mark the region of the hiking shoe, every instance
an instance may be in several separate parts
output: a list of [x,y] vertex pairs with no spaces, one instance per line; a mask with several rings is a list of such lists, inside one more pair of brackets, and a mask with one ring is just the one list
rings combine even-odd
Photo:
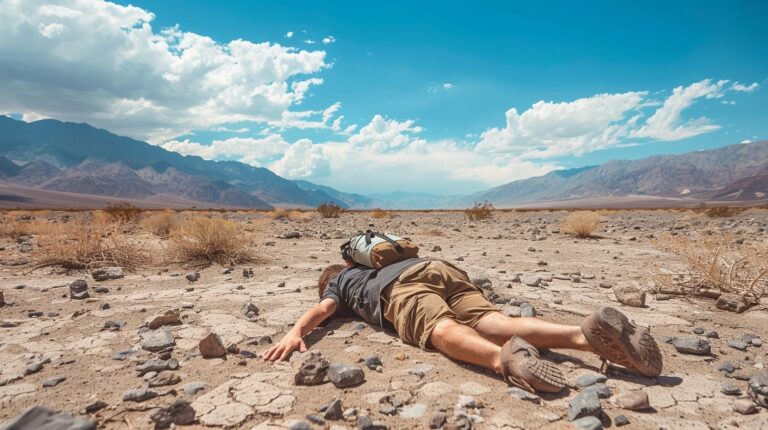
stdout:
[[503,379],[508,383],[519,387],[531,392],[539,391],[551,393],[560,392],[565,386],[565,379],[559,368],[553,363],[541,360],[538,351],[529,343],[518,337],[513,337],[503,345],[500,355]]
[[661,374],[662,366],[662,357],[657,344],[647,328],[638,327],[634,324],[622,313],[611,307],[604,307],[587,318],[582,325],[581,329],[589,344],[604,361],[604,371],[607,366],[607,362],[618,364],[634,370],[648,377],[655,377]]

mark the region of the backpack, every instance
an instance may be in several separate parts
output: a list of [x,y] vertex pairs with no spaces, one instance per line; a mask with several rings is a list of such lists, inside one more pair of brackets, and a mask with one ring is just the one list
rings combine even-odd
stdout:
[[382,234],[368,230],[363,234],[359,234],[353,237],[348,241],[340,246],[342,257],[346,260],[350,260],[362,265],[376,269],[380,269],[389,265],[406,259],[418,257],[418,246],[409,240],[388,233]]

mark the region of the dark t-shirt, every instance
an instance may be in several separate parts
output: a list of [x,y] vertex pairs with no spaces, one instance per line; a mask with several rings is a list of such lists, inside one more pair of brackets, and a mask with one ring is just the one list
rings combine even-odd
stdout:
[[398,278],[400,274],[410,267],[428,259],[424,258],[412,258],[395,263],[378,270],[362,265],[356,265],[345,269],[329,282],[323,293],[321,300],[329,298],[337,303],[336,315],[341,315],[353,313],[369,323],[384,327],[380,297],[383,290]]

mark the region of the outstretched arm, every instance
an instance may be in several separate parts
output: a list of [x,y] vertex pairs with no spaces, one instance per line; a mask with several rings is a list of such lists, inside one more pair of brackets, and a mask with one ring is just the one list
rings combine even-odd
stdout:
[[286,360],[294,350],[298,349],[301,352],[305,352],[307,348],[302,338],[316,327],[323,321],[334,314],[337,308],[337,304],[333,299],[326,298],[304,314],[284,337],[276,344],[262,354],[265,361]]

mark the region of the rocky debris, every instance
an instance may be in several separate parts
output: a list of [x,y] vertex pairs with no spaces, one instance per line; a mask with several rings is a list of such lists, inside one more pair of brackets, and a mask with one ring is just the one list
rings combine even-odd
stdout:
[[357,424],[359,430],[387,430],[388,428],[384,423],[377,421],[373,421],[367,416],[362,415],[358,417]]
[[195,420],[196,411],[193,408],[189,403],[183,400],[175,400],[169,407],[161,408],[150,415],[150,419],[155,423],[155,428],[160,429],[168,428],[172,425],[185,425],[192,424]]
[[24,369],[24,376],[36,373],[42,370],[45,364],[50,363],[50,358],[41,358],[43,359],[38,359],[27,364]]
[[294,383],[297,385],[317,385],[323,383],[331,364],[319,354],[311,353],[309,357],[303,362],[294,377]]
[[441,252],[442,250],[442,249],[439,245],[435,245],[432,249],[431,252]]
[[301,233],[297,231],[292,231],[294,232],[288,232],[277,236],[278,239],[297,239],[301,237]]
[[720,295],[715,304],[718,309],[739,313],[743,312],[755,304],[744,295],[734,294],[730,293],[726,293]]
[[365,375],[362,369],[358,368],[358,367],[335,363],[329,366],[327,374],[328,378],[337,388],[344,388],[356,386],[362,384],[365,380]]
[[252,319],[256,318],[259,314],[260,310],[258,308],[255,304],[249,302],[249,303],[244,304],[242,308],[241,309],[241,313],[245,316],[250,319]]
[[597,417],[591,416],[586,416],[575,420],[571,423],[577,428],[583,430],[599,430],[603,429],[602,423]]
[[540,277],[536,276],[521,276],[520,278],[520,282],[525,285],[531,287],[536,287],[540,286],[541,282],[542,281]]
[[194,381],[184,385],[182,389],[186,394],[190,395],[194,395],[201,391],[205,390],[208,386],[208,384],[204,382],[200,381]]
[[597,383],[587,387],[582,390],[584,392],[592,392],[596,394],[598,398],[605,399],[611,397],[611,391],[605,384],[601,383]]
[[624,415],[617,415],[614,419],[614,424],[618,427],[626,425],[630,423],[629,419]]
[[156,375],[152,378],[148,380],[148,387],[158,387],[178,384],[182,380],[176,373],[168,371],[162,371]]
[[531,304],[527,303],[522,303],[519,308],[520,308],[520,316],[523,317],[533,317],[537,316],[537,313],[535,309]]
[[180,311],[177,309],[171,309],[173,310],[168,310],[162,314],[158,315],[151,319],[148,323],[148,328],[151,330],[155,330],[163,326],[168,325],[176,325],[181,324],[180,317]]
[[471,283],[476,287],[481,289],[490,290],[492,289],[492,282],[489,278],[482,276],[484,277],[479,277],[473,278],[471,279]]
[[160,329],[145,333],[141,345],[142,349],[152,352],[158,352],[167,349],[176,345],[174,336],[168,331],[164,329]]
[[740,368],[740,366],[738,363],[734,364],[731,362],[723,362],[718,366],[717,370],[720,371],[727,373],[732,373],[736,370]]
[[0,290],[0,307],[6,306],[5,305],[6,303],[4,298],[4,294],[2,290]]
[[768,409],[768,371],[763,371],[753,376],[749,379],[748,392],[749,396],[760,406]]
[[65,376],[55,376],[46,379],[43,381],[42,386],[47,388],[49,387],[53,387],[59,384],[67,379]]
[[132,389],[128,390],[123,393],[123,402],[143,402],[149,400],[158,396],[157,392],[143,388],[139,388],[137,389]]
[[335,399],[325,408],[323,418],[326,420],[335,421],[343,419],[343,410],[342,401],[339,399]]
[[608,282],[601,282],[597,285],[601,288],[608,289],[613,288],[613,284]]
[[650,408],[650,403],[648,395],[645,391],[626,391],[612,398],[612,403],[621,408],[634,411],[638,411],[648,409]]
[[429,429],[438,429],[443,428],[447,421],[447,414],[443,412],[438,412],[431,417],[429,424]]
[[508,395],[522,400],[527,401],[538,404],[542,403],[541,402],[541,398],[537,395],[517,387],[511,387],[506,390]]
[[117,351],[112,354],[112,359],[118,361],[123,361],[130,358],[130,357],[139,353],[140,352],[132,349],[127,349],[129,350],[123,350]]
[[711,352],[711,346],[707,340],[695,337],[676,337],[672,339],[672,344],[678,352],[685,354],[702,355],[709,355]]
[[383,368],[383,363],[378,355],[369,355],[364,358],[365,365],[371,370],[377,371],[381,372]]
[[199,280],[200,276],[199,272],[190,272],[186,274],[185,277],[189,282],[195,282]]
[[607,377],[602,374],[594,372],[591,372],[579,375],[574,382],[575,385],[580,388],[584,388],[598,383],[603,383],[607,381]]
[[741,340],[730,340],[726,343],[729,347],[743,351],[745,351],[749,345],[748,343]]
[[735,384],[729,381],[724,381],[721,385],[721,393],[728,395],[737,396],[741,394],[741,391],[739,387]]
[[399,416],[404,419],[418,419],[422,417],[425,413],[427,409],[427,405],[420,403],[414,403],[402,407],[399,413]]
[[3,430],[96,430],[96,424],[88,420],[70,415],[70,414],[55,411],[44,406],[34,406],[4,424]]
[[119,279],[124,277],[124,275],[122,267],[105,267],[103,268],[95,269],[90,273],[93,279],[98,282],[109,280]]
[[115,321],[110,320],[106,321],[101,329],[101,331],[118,331],[127,324],[125,321],[119,321],[121,320]]
[[108,404],[100,400],[99,400],[87,405],[84,409],[87,415],[88,414],[92,414],[108,406]]
[[581,392],[568,402],[568,417],[571,422],[587,416],[599,417],[602,413],[602,408],[598,396],[592,392]]
[[226,355],[226,350],[219,336],[214,333],[210,333],[204,338],[200,341],[198,346],[201,354],[203,358],[215,358],[222,357]]
[[748,399],[738,399],[734,401],[733,408],[734,411],[744,415],[752,414],[757,412],[757,408],[755,404],[752,400]]
[[87,282],[81,279],[80,280],[76,280],[69,285],[70,293],[70,298],[76,300],[81,300],[86,299],[90,297],[87,290],[88,288]]
[[617,286],[612,289],[616,298],[621,304],[632,307],[645,307],[646,297],[645,292],[641,292],[637,287],[627,285],[623,286]]

